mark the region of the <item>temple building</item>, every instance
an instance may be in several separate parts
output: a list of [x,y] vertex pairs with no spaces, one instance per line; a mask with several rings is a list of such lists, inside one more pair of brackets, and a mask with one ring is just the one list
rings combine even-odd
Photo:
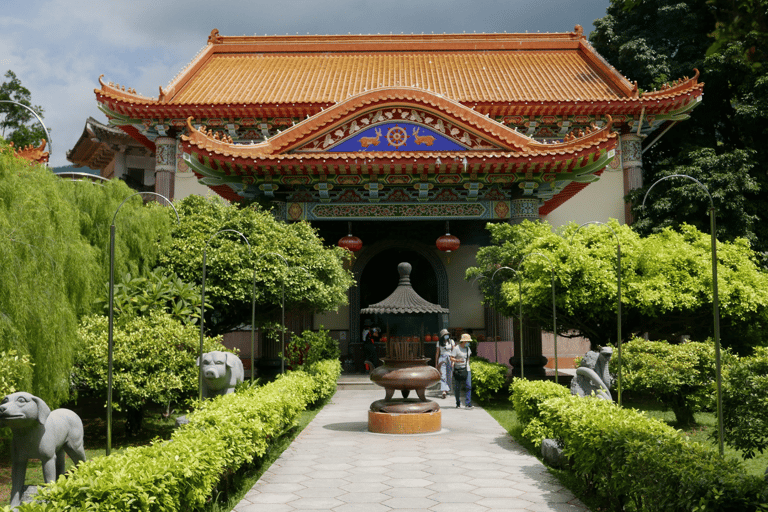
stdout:
[[[304,220],[315,226],[327,243],[344,245],[357,252],[351,266],[358,285],[350,290],[348,308],[304,320],[304,328],[324,326],[342,341],[342,352],[351,354],[364,326],[363,309],[386,298],[393,290],[399,262],[413,265],[412,286],[421,297],[451,312],[428,321],[425,332],[436,333],[443,325],[482,337],[493,332],[510,341],[504,321],[483,307],[478,287],[463,278],[479,247],[489,242],[486,223],[543,219],[557,226],[573,221],[631,221],[624,195],[641,185],[642,153],[701,102],[703,91],[697,72],[657,91],[642,91],[596,53],[578,25],[572,32],[547,34],[456,34],[296,36],[222,36],[214,28],[201,52],[154,98],[101,79],[95,97],[110,126],[91,125],[92,139],[111,139],[115,159],[111,166],[113,175],[133,173],[138,184],[171,198],[215,193],[232,202],[247,198],[272,203],[276,217],[289,222]],[[541,353],[541,336],[531,341],[533,352]]]

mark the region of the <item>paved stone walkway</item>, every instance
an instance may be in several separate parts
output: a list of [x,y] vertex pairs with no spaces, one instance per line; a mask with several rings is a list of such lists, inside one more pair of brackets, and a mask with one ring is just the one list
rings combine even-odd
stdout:
[[479,407],[472,410],[454,408],[454,398],[434,399],[442,406],[442,431],[433,434],[407,435],[374,434],[367,431],[367,411],[370,403],[383,397],[383,390],[340,390],[261,478],[235,508],[234,512],[272,512],[314,510],[341,512],[427,511],[444,512],[505,511],[556,512],[585,512],[587,508],[546,471],[545,466],[512,439],[490,415]]

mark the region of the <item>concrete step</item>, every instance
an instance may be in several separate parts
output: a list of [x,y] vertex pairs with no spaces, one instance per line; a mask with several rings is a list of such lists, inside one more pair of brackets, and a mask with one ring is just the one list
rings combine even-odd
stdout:
[[342,374],[337,381],[337,390],[370,390],[383,389],[370,380],[369,374]]

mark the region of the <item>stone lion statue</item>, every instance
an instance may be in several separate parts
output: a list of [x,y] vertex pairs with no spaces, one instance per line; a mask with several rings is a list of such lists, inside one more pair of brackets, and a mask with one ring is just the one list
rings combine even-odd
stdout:
[[612,397],[610,390],[613,380],[609,372],[609,364],[612,354],[612,348],[608,347],[603,347],[598,351],[589,351],[585,355],[576,371],[576,375],[571,382],[571,393],[581,396],[590,396],[594,393],[595,396],[612,402]]

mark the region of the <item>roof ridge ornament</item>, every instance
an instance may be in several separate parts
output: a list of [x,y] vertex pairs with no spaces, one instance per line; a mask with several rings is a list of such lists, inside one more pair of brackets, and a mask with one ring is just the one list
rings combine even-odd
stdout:
[[574,26],[574,31],[572,32],[575,36],[577,38],[581,39],[585,39],[586,37],[583,33],[583,27],[578,24]]
[[208,44],[219,44],[223,43],[223,36],[221,36],[218,29],[214,28],[211,32],[208,38]]

